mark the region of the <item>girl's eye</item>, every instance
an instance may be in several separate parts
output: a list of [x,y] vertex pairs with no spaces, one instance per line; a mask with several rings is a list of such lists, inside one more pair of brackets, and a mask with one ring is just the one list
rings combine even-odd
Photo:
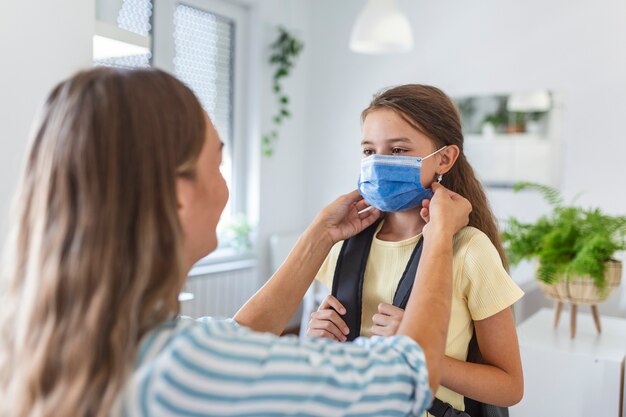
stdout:
[[365,156],[369,156],[374,154],[374,151],[371,149],[364,149],[363,151],[363,155]]
[[397,154],[406,152],[406,150],[401,148],[397,148],[397,147],[392,149],[392,154]]

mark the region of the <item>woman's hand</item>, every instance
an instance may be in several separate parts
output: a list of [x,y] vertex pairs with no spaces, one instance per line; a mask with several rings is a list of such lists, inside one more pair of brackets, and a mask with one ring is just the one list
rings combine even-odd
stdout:
[[373,325],[371,329],[372,335],[379,336],[392,336],[396,334],[401,321],[404,314],[404,310],[391,304],[383,303],[378,304],[378,314],[373,315]]
[[424,200],[420,214],[427,222],[423,230],[424,236],[428,236],[431,232],[438,233],[448,233],[453,235],[469,223],[469,216],[472,210],[471,204],[467,199],[437,183],[432,183],[432,189],[435,195],[429,200]]
[[379,210],[372,207],[368,209],[369,205],[360,195],[357,189],[349,193],[341,196],[323,209],[317,216],[314,223],[322,227],[324,232],[333,244],[346,239],[355,235],[371,225],[378,219],[381,213]]
[[307,332],[307,336],[312,337],[316,337],[327,338],[343,342],[347,340],[347,336],[349,333],[349,329],[339,314],[344,315],[346,311],[343,305],[332,295],[328,295],[324,300],[317,311],[312,313]]

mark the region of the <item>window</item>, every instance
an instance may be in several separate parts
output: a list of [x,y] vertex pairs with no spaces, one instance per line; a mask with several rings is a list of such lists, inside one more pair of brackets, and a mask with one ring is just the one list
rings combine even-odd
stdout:
[[[173,18],[174,22],[174,35],[175,55],[173,61],[176,76],[192,88],[210,117],[225,145],[222,167],[222,172],[227,182],[231,187],[233,177],[231,149],[233,144],[233,109],[234,37],[235,25],[234,20],[180,3],[175,6]],[[232,210],[230,201],[225,209],[224,221],[228,221]]]
[[[151,48],[151,34],[152,0],[125,0],[120,4],[104,0],[99,0],[97,10],[96,34],[94,38],[94,65],[128,68],[150,67],[152,55]],[[119,10],[114,9],[117,5]]]
[[96,34],[94,38],[94,65],[130,68],[156,66],[175,75],[192,89],[209,115],[225,145],[221,169],[230,190],[230,198],[222,216],[219,229],[224,229],[224,225],[232,225],[230,238],[220,238],[220,248],[210,258],[216,259],[235,254],[242,248],[242,237],[248,242],[249,226],[246,219],[247,189],[245,170],[247,153],[244,144],[245,133],[243,126],[245,104],[244,95],[245,42],[247,38],[247,11],[244,6],[221,0],[123,0],[114,2],[109,0],[97,0],[97,11]]
[[[153,64],[175,75],[192,89],[209,115],[225,145],[221,169],[230,190],[230,200],[222,216],[219,229],[223,229],[224,225],[235,224],[238,231],[248,230],[240,224],[246,210],[245,151],[244,109],[246,104],[243,95],[245,88],[245,44],[247,37],[247,11],[244,6],[219,0],[154,0]],[[242,236],[234,236],[233,240],[220,239],[220,249],[208,258],[217,258],[236,253],[233,248]]]
[[220,248],[212,258],[220,258],[236,252],[235,248],[241,245],[242,231],[250,232],[245,217],[246,208],[245,153],[243,123],[245,103],[242,96],[244,89],[245,47],[247,20],[247,11],[243,6],[219,0],[124,0],[120,3],[106,0],[99,0],[97,6],[96,36],[94,36],[94,64],[127,68],[147,67],[154,65],[175,75],[192,89],[209,115],[225,145],[221,170],[230,189],[230,198],[222,216],[219,229],[223,229],[225,225],[233,224],[238,232],[231,240],[220,239]]

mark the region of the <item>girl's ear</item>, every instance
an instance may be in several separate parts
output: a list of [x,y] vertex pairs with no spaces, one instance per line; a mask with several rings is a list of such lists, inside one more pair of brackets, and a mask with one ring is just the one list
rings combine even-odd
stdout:
[[460,148],[456,145],[449,145],[444,149],[437,155],[439,161],[438,165],[437,174],[444,174],[450,171],[450,170],[458,158],[460,154]]

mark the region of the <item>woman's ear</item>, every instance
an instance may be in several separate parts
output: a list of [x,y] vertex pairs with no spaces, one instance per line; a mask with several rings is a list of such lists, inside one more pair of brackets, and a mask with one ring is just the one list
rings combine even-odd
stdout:
[[437,169],[437,174],[444,174],[450,171],[450,170],[458,158],[460,154],[460,148],[456,145],[449,145],[439,153],[439,161]]
[[183,218],[187,208],[189,207],[192,198],[193,192],[193,188],[192,181],[184,177],[180,176],[176,178],[176,189],[177,207],[180,217]]

